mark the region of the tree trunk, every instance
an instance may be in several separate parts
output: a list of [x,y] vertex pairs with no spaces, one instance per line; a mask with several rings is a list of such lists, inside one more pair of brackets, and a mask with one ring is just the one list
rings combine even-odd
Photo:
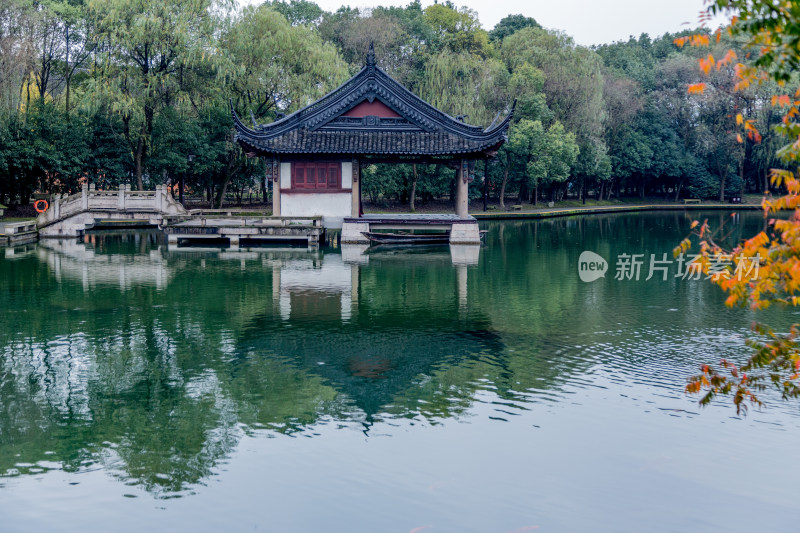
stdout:
[[504,196],[509,174],[509,166],[507,165],[505,169],[503,178],[500,191],[499,198],[500,208],[505,210]]
[[69,121],[70,97],[70,89],[71,75],[72,73],[70,69],[69,59],[70,47],[70,42],[69,25],[66,25],[65,29],[66,33],[66,38],[65,61],[66,66],[65,73],[66,73],[65,80],[66,84],[65,97],[65,108],[67,120]]
[[538,193],[539,185],[538,178],[535,183],[534,190],[533,203],[534,207],[538,205]]
[[225,177],[222,184],[218,189],[216,195],[213,208],[220,209],[224,201],[228,185],[232,179],[232,178],[239,170],[243,164],[241,158],[237,158],[234,153],[229,160],[225,174]]
[[410,211],[415,213],[415,198],[417,182],[418,177],[417,168],[416,164],[412,164],[413,179],[412,183],[409,203]]
[[744,166],[744,156],[740,161],[739,165],[740,183],[740,195],[743,199],[746,189],[745,185]]
[[228,184],[230,181],[230,177],[226,172],[226,176],[221,186],[218,188],[214,202],[213,209],[221,209],[226,193]]
[[720,190],[719,200],[720,202],[724,202],[725,190],[725,179],[724,175],[721,175]]
[[682,177],[681,177],[676,187],[676,191],[674,201],[676,202],[679,200],[683,182],[684,178]]
[[586,203],[586,177],[584,176],[581,182],[581,188],[580,193],[582,204],[585,205]]
[[144,189],[143,184],[142,171],[144,154],[145,150],[145,141],[143,135],[140,135],[137,142],[137,146],[135,154],[135,174],[137,182],[137,188],[140,192]]
[[71,74],[66,77],[65,105],[65,109],[68,122],[69,121],[70,99],[70,90]]

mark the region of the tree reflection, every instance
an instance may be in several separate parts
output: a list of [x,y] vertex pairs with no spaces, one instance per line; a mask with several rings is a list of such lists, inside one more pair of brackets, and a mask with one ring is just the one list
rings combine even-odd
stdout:
[[[574,271],[577,254],[588,248],[610,259],[617,253],[668,251],[689,221],[673,215],[631,216],[562,219],[492,225],[479,258],[443,249],[423,254],[355,250],[259,249],[238,251],[166,250],[157,234],[94,236],[86,242],[44,242],[0,257],[0,301],[6,309],[0,316],[0,475],[23,475],[54,467],[73,472],[98,466],[161,497],[181,495],[206,481],[246,433],[272,435],[310,434],[328,422],[360,426],[368,435],[373,424],[394,419],[418,420],[433,424],[465,414],[477,402],[490,395],[498,418],[508,419],[514,412],[557,397],[564,384],[590,373],[601,357],[649,358],[650,349],[631,348],[638,334],[663,326],[663,308],[638,306],[622,328],[608,302],[618,306],[671,292],[686,294],[687,307],[674,325],[684,332],[716,305],[705,283],[692,286],[674,280],[658,285],[610,283],[582,284]],[[663,365],[680,366],[688,359],[676,350],[662,350],[653,357],[670,358]]]

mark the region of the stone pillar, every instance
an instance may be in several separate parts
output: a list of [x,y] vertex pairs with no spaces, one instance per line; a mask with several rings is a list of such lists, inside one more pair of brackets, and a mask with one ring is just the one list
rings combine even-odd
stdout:
[[351,304],[351,310],[358,308],[359,298],[359,293],[360,289],[359,285],[360,281],[360,265],[356,264],[351,264],[351,292],[350,296]]
[[360,170],[360,162],[357,158],[353,158],[352,163],[352,181],[351,204],[351,218],[358,218],[360,214],[360,179],[361,175]]
[[89,207],[89,187],[87,183],[82,184],[81,196],[82,206],[82,210],[86,211]]
[[163,211],[164,189],[165,185],[156,185],[155,202],[155,208],[158,213],[160,213]]
[[268,179],[270,179],[272,183],[273,196],[272,200],[273,210],[273,216],[281,216],[281,197],[280,166],[277,158],[272,158],[268,163]]
[[459,305],[459,309],[464,312],[468,306],[468,271],[466,265],[456,265],[457,290]]
[[281,288],[281,268],[279,263],[274,263],[272,269],[272,296],[274,305],[276,309],[279,309],[280,304]]
[[464,219],[468,218],[468,170],[466,160],[460,160],[458,170],[456,176],[456,214],[459,218]]
[[122,184],[124,185],[120,185],[118,196],[118,209],[122,211],[126,210],[125,209],[125,205],[126,185]]

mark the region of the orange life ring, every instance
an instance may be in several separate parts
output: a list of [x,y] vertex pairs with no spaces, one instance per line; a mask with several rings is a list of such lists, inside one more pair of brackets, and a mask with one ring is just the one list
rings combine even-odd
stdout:
[[[43,213],[48,210],[49,205],[47,201],[42,199],[35,201],[34,206],[35,210],[39,213]],[[45,207],[41,208],[40,209],[39,204],[43,202],[44,206]]]

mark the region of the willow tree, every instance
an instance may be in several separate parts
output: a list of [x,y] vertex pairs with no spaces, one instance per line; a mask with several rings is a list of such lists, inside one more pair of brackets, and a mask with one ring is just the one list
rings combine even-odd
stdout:
[[122,118],[124,135],[129,144],[138,188],[143,189],[143,175],[151,143],[155,117],[167,106],[176,101],[189,98],[191,94],[184,82],[186,72],[200,67],[209,61],[218,58],[214,33],[220,26],[220,15],[228,6],[228,0],[89,0],[89,10],[97,21],[96,42],[100,48],[98,69],[89,95],[94,102],[105,103]]
[[33,16],[32,9],[21,0],[8,0],[0,3],[0,118],[5,119],[10,114],[15,113],[19,105],[20,93],[20,88],[31,71],[36,52],[34,42],[32,38]]
[[247,7],[234,20],[221,39],[221,46],[226,59],[229,76],[229,88],[236,104],[244,106],[258,118],[262,118],[270,114],[291,112],[319,98],[348,78],[347,66],[338,55],[334,45],[324,43],[317,32],[304,26],[292,26],[283,15],[264,5],[259,7]]
[[445,50],[433,56],[426,62],[423,77],[418,87],[419,96],[436,107],[454,116],[460,116],[468,123],[488,126],[495,116],[509,104],[509,97],[507,91],[509,73],[501,61],[493,59],[484,60],[466,52],[455,53],[449,50]]
[[[266,5],[246,7],[232,22],[221,37],[221,46],[227,80],[226,96],[231,98],[243,117],[252,113],[253,120],[269,121],[313,102],[347,79],[349,71],[332,44],[323,42],[317,32],[303,25],[292,26],[284,16]],[[217,189],[214,206],[221,207],[229,183],[245,164],[244,155],[238,146],[231,142],[221,183]]]

